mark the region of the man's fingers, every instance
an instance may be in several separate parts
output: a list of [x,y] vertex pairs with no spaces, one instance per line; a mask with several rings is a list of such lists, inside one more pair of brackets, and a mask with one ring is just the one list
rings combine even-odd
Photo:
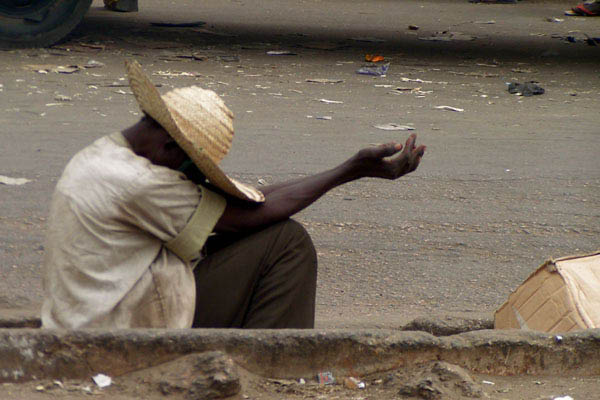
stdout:
[[413,148],[414,150],[414,146],[416,139],[416,134],[411,134],[407,140],[406,143],[405,147],[405,151],[411,151]]
[[391,156],[395,154],[402,149],[402,145],[394,142],[390,142],[392,143],[383,144],[379,146],[378,146],[376,154],[377,159],[378,158],[383,158]]

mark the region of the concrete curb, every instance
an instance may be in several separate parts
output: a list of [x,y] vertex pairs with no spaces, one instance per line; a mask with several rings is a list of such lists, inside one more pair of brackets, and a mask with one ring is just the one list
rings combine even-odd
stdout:
[[537,332],[483,330],[439,338],[423,332],[379,330],[350,331],[340,330],[319,331],[313,330],[230,330],[213,329],[181,330],[60,331],[40,329],[1,329],[0,334],[0,382],[14,382],[42,379],[86,378],[97,373],[107,373],[114,377],[133,371],[158,365],[188,354],[218,350],[225,352],[239,365],[258,375],[274,378],[294,378],[314,376],[317,371],[328,370],[339,376],[358,376],[435,361],[444,361],[461,366],[473,372],[495,375],[530,374],[600,376],[600,329],[565,334],[561,337]]

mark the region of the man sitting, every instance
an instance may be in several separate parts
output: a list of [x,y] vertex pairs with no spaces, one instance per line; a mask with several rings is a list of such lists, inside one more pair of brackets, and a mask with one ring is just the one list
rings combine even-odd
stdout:
[[233,136],[232,113],[214,92],[196,87],[176,89],[161,96],[136,61],[126,64],[132,90],[145,116],[137,123],[124,131],[101,138],[75,155],[65,168],[52,199],[44,264],[45,299],[42,310],[42,324],[48,328],[122,328],[145,327],[180,328],[201,327],[272,328],[313,328],[314,324],[317,260],[310,237],[301,225],[288,218],[314,202],[333,187],[364,177],[396,179],[416,169],[425,151],[425,146],[415,147],[415,135],[411,135],[404,146],[392,143],[364,149],[337,167],[318,174],[266,187],[262,192],[226,176],[218,165],[229,150]]

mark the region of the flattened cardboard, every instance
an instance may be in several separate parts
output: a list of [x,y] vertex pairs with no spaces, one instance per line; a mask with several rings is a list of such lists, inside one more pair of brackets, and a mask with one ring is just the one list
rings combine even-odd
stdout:
[[535,271],[509,296],[508,301],[501,306],[495,313],[494,325],[495,329],[524,329],[555,333],[587,329],[600,327],[600,252],[579,256],[571,256],[547,261]]

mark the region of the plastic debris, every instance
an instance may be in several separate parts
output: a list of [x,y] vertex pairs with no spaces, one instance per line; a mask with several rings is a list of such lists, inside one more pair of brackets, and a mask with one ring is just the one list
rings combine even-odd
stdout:
[[335,383],[335,379],[332,373],[328,371],[318,372],[317,377],[318,383],[321,385],[331,385]]
[[550,17],[546,18],[546,21],[556,23],[560,23],[564,21],[564,19],[553,17]]
[[344,379],[344,386],[345,386],[350,389],[356,390],[357,389],[363,389],[366,387],[365,383],[356,378],[352,377],[348,377]]
[[540,95],[545,93],[545,90],[541,87],[535,81],[531,81],[523,84],[516,82],[512,82],[508,84],[508,93],[515,94],[521,96],[529,97],[535,95]]
[[494,20],[490,20],[486,21],[474,21],[474,24],[496,24],[496,21]]
[[384,63],[386,64],[372,65],[367,65],[360,68],[355,72],[358,74],[368,75],[375,76],[384,76],[386,75],[390,65],[390,63]]
[[562,396],[553,398],[553,400],[575,400],[572,397],[567,395],[568,396]]
[[20,185],[27,184],[25,183],[31,182],[31,180],[24,178],[14,178],[6,176],[0,175],[0,184],[17,186]]
[[302,378],[301,377],[298,381],[298,384],[302,385],[306,384],[306,381]]
[[416,79],[412,78],[400,77],[402,78],[400,78],[402,82],[408,82],[425,83],[433,83],[432,81],[424,80],[417,78]]
[[365,57],[365,61],[375,63],[384,61],[385,59],[384,57],[380,55],[366,54]]
[[484,384],[491,385],[495,385],[495,383],[491,381],[483,380],[482,383]]
[[562,343],[563,339],[564,338],[560,335],[556,335],[555,338],[555,342],[558,344]]
[[67,102],[72,101],[72,98],[68,96],[60,94],[59,94],[55,96],[54,100],[63,102]]
[[112,384],[112,380],[109,376],[102,374],[98,374],[92,377],[92,378],[98,387],[103,388],[110,386]]
[[330,104],[343,104],[343,101],[332,100],[324,99],[325,98],[317,100],[323,103]]
[[437,109],[450,111],[457,112],[463,112],[464,110],[465,109],[450,106],[442,105],[441,106],[437,106],[433,108]]
[[330,116],[316,116],[315,119],[322,120],[332,120],[332,117]]
[[314,78],[310,78],[305,80],[307,81],[305,82],[313,83],[317,83],[334,84],[341,83],[345,81],[341,79],[330,79]]
[[175,28],[200,27],[206,25],[206,22],[202,21],[198,21],[194,22],[180,23],[156,22],[152,22],[150,23],[152,26],[170,28]]
[[407,125],[400,125],[393,123],[387,123],[389,124],[378,125],[374,125],[375,128],[388,131],[408,131],[415,130],[415,128]]
[[96,68],[103,67],[105,64],[95,60],[91,59],[84,65],[84,68],[88,69],[92,68]]
[[288,50],[273,50],[265,52],[268,55],[289,55],[287,56],[298,55]]

